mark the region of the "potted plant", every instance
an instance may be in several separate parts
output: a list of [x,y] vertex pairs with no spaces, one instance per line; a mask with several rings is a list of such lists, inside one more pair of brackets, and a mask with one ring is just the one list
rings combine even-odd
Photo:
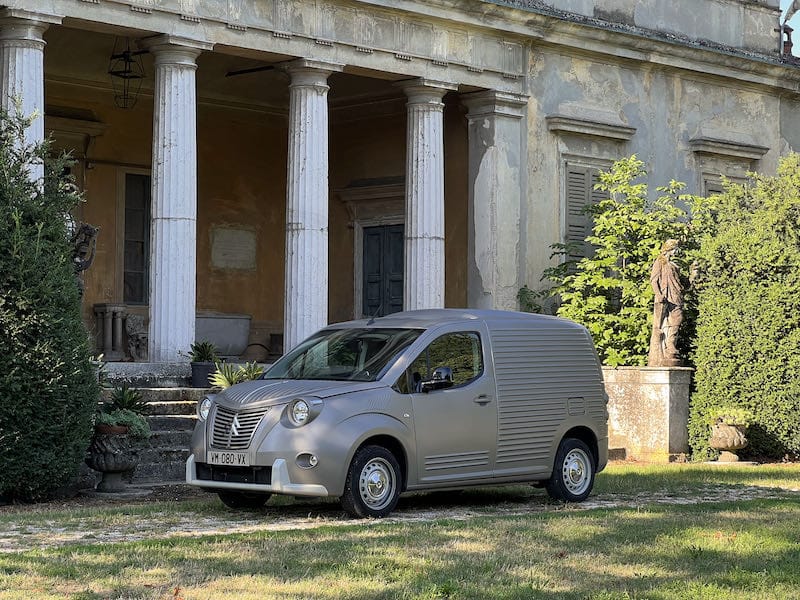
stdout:
[[143,413],[147,404],[142,398],[138,390],[124,386],[113,391],[111,402],[102,404],[95,416],[94,425],[94,434],[85,459],[86,464],[91,468],[102,473],[102,478],[96,489],[101,492],[118,492],[124,490],[123,474],[132,471],[138,463],[138,453],[131,441],[148,439],[151,433],[149,425]]
[[709,413],[708,418],[711,428],[711,436],[709,442],[709,446],[720,451],[719,462],[738,462],[739,458],[735,451],[745,448],[748,444],[746,436],[747,429],[752,422],[754,415],[749,409],[738,406],[721,406],[712,409]]
[[217,363],[215,372],[211,376],[209,380],[213,387],[220,389],[225,389],[239,383],[258,379],[263,373],[263,368],[255,362],[247,362],[243,365],[234,365],[226,363]]
[[192,387],[199,387],[203,388],[210,387],[210,383],[209,378],[216,369],[216,364],[219,359],[216,347],[211,341],[203,340],[191,344],[190,349],[190,357],[192,373],[192,377],[191,381]]

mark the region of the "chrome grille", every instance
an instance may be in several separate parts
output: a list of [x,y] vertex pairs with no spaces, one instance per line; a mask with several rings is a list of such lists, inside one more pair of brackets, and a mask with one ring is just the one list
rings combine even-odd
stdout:
[[255,409],[236,411],[221,406],[217,406],[212,425],[212,447],[233,450],[243,450],[248,448],[254,433],[265,414],[269,411],[269,407]]

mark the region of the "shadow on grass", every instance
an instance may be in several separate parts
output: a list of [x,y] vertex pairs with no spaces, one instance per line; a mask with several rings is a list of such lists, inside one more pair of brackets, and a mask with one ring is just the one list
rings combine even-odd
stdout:
[[463,521],[447,520],[393,523],[379,522],[302,530],[212,536],[78,547],[0,557],[0,577],[18,575],[11,583],[44,579],[56,592],[79,580],[100,597],[154,598],[173,587],[185,588],[188,597],[214,597],[214,590],[227,590],[232,597],[295,598],[623,598],[627,597],[692,598],[792,597],[800,586],[800,538],[791,524],[800,519],[800,503],[792,500],[756,500],[747,502],[671,507],[536,512],[522,517],[479,517]]

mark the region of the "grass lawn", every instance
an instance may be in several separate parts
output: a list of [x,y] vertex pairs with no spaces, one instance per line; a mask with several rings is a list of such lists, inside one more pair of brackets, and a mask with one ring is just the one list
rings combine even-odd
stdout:
[[[155,598],[162,599],[227,598],[414,598],[679,599],[800,598],[800,465],[775,465],[750,468],[695,465],[642,466],[613,463],[599,478],[589,505],[573,507],[550,503],[542,491],[526,487],[495,488],[462,494],[442,493],[411,497],[402,502],[395,519],[380,521],[347,521],[333,502],[275,498],[259,513],[231,513],[212,495],[187,501],[79,506],[5,507],[0,513],[0,599],[66,598]],[[106,529],[122,532],[138,528],[144,532],[133,541],[94,541],[85,535],[78,542],[1,552],[3,540],[24,545],[26,538],[45,530],[51,538]],[[227,533],[179,535],[184,524],[207,522],[229,529]],[[276,523],[273,529],[248,528],[253,523]]]

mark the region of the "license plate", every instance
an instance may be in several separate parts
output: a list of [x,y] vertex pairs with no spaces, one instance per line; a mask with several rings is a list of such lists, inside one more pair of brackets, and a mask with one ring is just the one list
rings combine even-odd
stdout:
[[207,461],[209,464],[229,466],[250,466],[250,463],[248,454],[244,452],[216,451],[209,451],[207,457]]

